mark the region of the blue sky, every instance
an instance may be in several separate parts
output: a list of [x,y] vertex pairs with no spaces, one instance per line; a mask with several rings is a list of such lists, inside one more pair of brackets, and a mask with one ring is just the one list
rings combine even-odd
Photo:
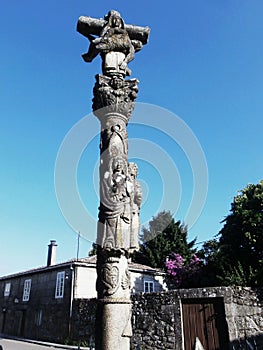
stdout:
[[[110,9],[116,9],[121,13],[126,23],[151,26],[150,41],[130,64],[134,76],[140,80],[138,102],[153,104],[166,109],[179,116],[191,129],[199,141],[206,157],[209,176],[207,199],[201,215],[189,233],[189,239],[197,236],[197,241],[207,240],[217,234],[221,226],[220,221],[228,214],[231,201],[238,191],[249,183],[257,183],[262,177],[263,164],[262,160],[263,64],[263,24],[262,20],[263,4],[261,0],[202,0],[126,1],[120,0],[104,2],[77,0],[23,0],[10,0],[1,2],[0,25],[1,39],[0,73],[1,119],[0,138],[1,142],[0,201],[1,257],[0,276],[29,268],[45,265],[47,248],[50,239],[56,239],[58,243],[57,261],[62,261],[76,256],[77,241],[76,234],[62,215],[56,197],[54,186],[54,167],[59,148],[65,136],[76,123],[91,112],[92,89],[94,84],[94,75],[100,72],[100,62],[98,58],[91,64],[85,64],[80,57],[87,48],[87,40],[76,32],[76,24],[79,16],[103,17]],[[131,138],[148,139],[161,147],[172,158],[180,176],[181,187],[181,204],[176,215],[177,219],[183,220],[191,197],[193,182],[190,166],[186,156],[175,143],[145,126],[136,127],[130,126],[129,133]],[[142,209],[142,217],[146,219],[157,213],[162,189],[162,180],[170,168],[155,169],[153,163],[142,159],[138,162],[140,167],[140,176],[147,199]],[[92,140],[81,157],[78,175],[78,185],[82,201],[96,216],[97,198],[89,192],[98,155],[98,137]],[[91,233],[80,241],[80,255],[85,257],[90,247],[89,241],[97,234],[92,226]]]

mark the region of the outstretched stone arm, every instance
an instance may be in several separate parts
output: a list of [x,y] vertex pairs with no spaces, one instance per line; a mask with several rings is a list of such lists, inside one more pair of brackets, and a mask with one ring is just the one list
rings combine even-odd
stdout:
[[[78,21],[77,26],[77,30],[78,32],[86,37],[90,34],[100,36],[102,30],[105,26],[107,22],[103,19],[97,19],[86,16],[81,16]],[[127,32],[131,40],[136,40],[140,42],[144,45],[147,44],[149,35],[150,33],[150,28],[148,27],[144,27],[126,24],[125,24],[124,28]]]

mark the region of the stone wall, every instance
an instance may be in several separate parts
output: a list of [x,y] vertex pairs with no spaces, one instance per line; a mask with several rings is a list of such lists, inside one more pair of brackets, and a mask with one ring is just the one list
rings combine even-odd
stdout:
[[73,302],[72,325],[71,332],[71,339],[79,343],[87,342],[90,346],[94,346],[95,342],[95,321],[96,315],[97,299],[75,299]]
[[138,295],[133,295],[133,335],[131,343],[131,349],[164,349],[169,350],[178,349],[182,349],[180,313],[180,305],[178,299],[173,296],[170,292],[165,293],[154,293]]
[[[186,300],[193,299],[206,299],[221,298],[223,302],[231,350],[240,348],[240,343],[249,342],[253,345],[256,341],[257,350],[263,349],[263,290],[254,290],[250,288],[234,287],[218,287],[214,288],[184,289],[166,292],[134,294],[132,298],[133,304],[133,313],[132,317],[133,333],[131,344],[131,350],[162,350],[179,350],[183,349],[182,303]],[[65,293],[63,299],[54,299],[57,269],[49,274],[29,275],[25,276],[32,279],[30,302],[22,302],[23,286],[25,277],[19,277],[12,279],[11,293],[9,297],[3,297],[4,283],[0,284],[0,303],[2,307],[0,311],[0,331],[7,334],[51,341],[63,342],[67,340],[84,341],[89,344],[94,345],[96,304],[96,299],[77,299],[73,300],[72,319],[70,319],[70,297],[71,275],[70,269],[64,269],[68,277],[65,281]],[[36,325],[36,316],[39,310],[42,310],[42,321],[40,326]],[[25,323],[22,322],[25,315]]]
[[247,341],[254,345],[255,342],[258,349],[263,349],[263,289],[254,290],[250,288],[234,287],[236,288],[231,288],[231,298],[225,300],[225,307],[227,320],[229,328],[229,335],[231,343],[237,346],[240,341],[244,343]]
[[170,292],[138,295],[133,295],[133,328],[132,349],[137,349],[139,344],[141,350],[154,349],[158,350],[165,349],[169,350],[172,349],[178,350],[183,348],[183,335],[181,311],[181,301],[188,299],[197,299],[222,298],[224,303],[226,320],[228,331],[230,349],[243,343],[257,344],[257,349],[263,349],[263,305],[262,290],[254,290],[250,288],[234,287],[216,287],[214,288],[184,289],[171,291]]
[[[56,269],[52,269],[37,273],[32,272],[25,275],[12,276],[8,280],[11,284],[10,296],[4,297],[4,291],[6,280],[0,281],[0,332],[9,335],[42,340],[58,342],[64,342],[69,335],[70,296],[71,286],[71,278],[72,274],[69,267],[63,267]],[[61,271],[65,271],[65,285],[63,298],[56,299],[55,294],[57,273]],[[31,285],[30,296],[28,301],[23,301],[24,280],[31,279]]]
[[[259,290],[256,291],[250,288],[232,287],[217,287],[213,288],[185,289],[159,293],[148,293],[132,295],[133,307],[133,314],[132,318],[133,334],[131,345],[131,350],[183,350],[183,334],[181,310],[182,310],[182,301],[189,299],[205,299],[222,298],[224,305],[229,341],[229,349],[239,348],[241,342],[245,345],[246,341],[253,345],[255,341],[258,349],[263,349],[263,319],[262,292]],[[76,340],[85,339],[89,342],[94,336],[95,315],[96,305],[96,299],[87,300],[83,299],[74,301],[73,324],[72,334]]]

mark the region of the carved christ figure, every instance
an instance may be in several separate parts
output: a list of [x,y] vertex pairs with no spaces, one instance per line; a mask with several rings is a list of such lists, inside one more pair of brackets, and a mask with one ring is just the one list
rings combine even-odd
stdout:
[[137,40],[131,40],[127,31],[125,28],[124,22],[119,13],[119,12],[111,10],[105,17],[105,24],[98,38],[95,38],[92,34],[87,34],[88,39],[90,40],[90,44],[88,52],[82,55],[83,59],[87,62],[91,62],[100,52],[102,59],[102,66],[103,74],[108,75],[118,74],[123,76],[130,75],[131,72],[127,65],[130,61],[134,59],[134,53],[142,48],[142,43]]

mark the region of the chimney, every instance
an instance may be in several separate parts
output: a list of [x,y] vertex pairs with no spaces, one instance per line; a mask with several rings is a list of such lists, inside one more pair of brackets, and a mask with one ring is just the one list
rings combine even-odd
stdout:
[[47,262],[47,266],[50,266],[55,265],[56,261],[56,246],[57,248],[56,240],[50,240],[50,244],[48,246],[48,251]]

